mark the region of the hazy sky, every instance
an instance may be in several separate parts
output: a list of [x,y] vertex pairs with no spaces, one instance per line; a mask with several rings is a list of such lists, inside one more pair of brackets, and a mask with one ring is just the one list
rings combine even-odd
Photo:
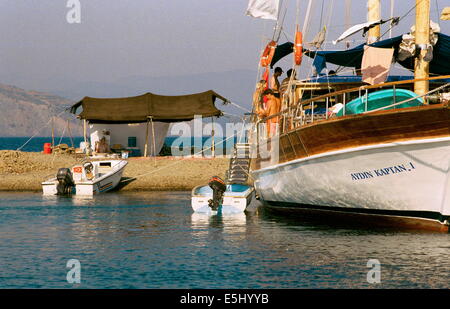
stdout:
[[[256,70],[263,35],[270,37],[274,22],[244,16],[248,0],[81,0],[81,24],[69,24],[66,20],[66,14],[70,9],[66,7],[67,0],[0,0],[0,83],[10,83],[29,88],[44,89],[55,80],[112,82],[131,76],[175,76],[199,73],[231,71],[241,69]],[[321,14],[323,23],[330,21],[328,40],[336,39],[345,29],[345,23],[356,24],[366,20],[366,0],[316,0],[307,37],[311,39],[320,28]],[[280,43],[293,35],[297,2],[301,3],[299,20],[302,26],[308,0],[285,0],[289,8],[284,29],[286,33],[281,36]],[[415,0],[395,0],[394,16],[402,16],[414,5]],[[432,20],[437,21],[436,2],[440,9],[449,4],[449,0],[432,0]],[[408,30],[413,20],[414,10],[402,22],[395,34]],[[383,0],[383,18],[390,18],[390,0]],[[352,3],[351,20],[345,20],[345,3]],[[441,21],[442,32],[450,34],[450,22]],[[360,34],[351,38],[361,40]],[[333,3],[332,17],[328,16]]]

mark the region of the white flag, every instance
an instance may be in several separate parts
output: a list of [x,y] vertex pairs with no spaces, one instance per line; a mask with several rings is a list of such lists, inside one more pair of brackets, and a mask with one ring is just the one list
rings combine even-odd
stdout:
[[246,15],[258,18],[277,20],[278,16],[279,0],[249,0],[249,2],[247,10]]

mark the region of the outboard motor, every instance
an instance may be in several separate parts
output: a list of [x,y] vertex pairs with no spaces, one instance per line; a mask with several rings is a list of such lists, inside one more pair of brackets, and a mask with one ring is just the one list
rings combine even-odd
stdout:
[[226,186],[223,180],[217,176],[213,176],[210,180],[208,184],[213,191],[213,198],[208,201],[208,205],[212,210],[217,211],[219,207],[223,202],[223,195],[226,190]]
[[57,195],[69,195],[72,193],[72,189],[75,185],[72,175],[71,170],[68,168],[60,168],[57,173],[57,178],[58,182],[57,189]]

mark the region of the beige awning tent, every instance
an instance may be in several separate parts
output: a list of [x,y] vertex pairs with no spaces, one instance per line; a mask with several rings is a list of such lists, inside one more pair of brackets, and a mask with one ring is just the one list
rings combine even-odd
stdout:
[[441,20],[450,20],[450,7],[447,7],[443,9],[440,19],[441,17]]
[[80,106],[84,110],[77,116],[92,123],[132,123],[147,122],[149,118],[156,121],[171,122],[188,121],[194,119],[195,114],[204,117],[221,116],[222,112],[214,106],[216,98],[221,99],[225,104],[228,100],[215,92],[211,90],[204,92],[195,94],[175,96],[166,96],[149,93],[134,97],[114,98],[98,98],[86,97],[71,107],[71,112],[75,114]]

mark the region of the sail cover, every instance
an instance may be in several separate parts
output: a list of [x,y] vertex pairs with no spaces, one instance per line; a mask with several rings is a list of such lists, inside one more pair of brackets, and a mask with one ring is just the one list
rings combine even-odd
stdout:
[[258,18],[267,19],[277,20],[278,16],[279,0],[249,0],[248,9],[247,7],[246,15]]
[[86,97],[71,107],[71,113],[76,114],[78,108],[81,106],[83,110],[78,116],[82,119],[86,119],[91,123],[132,123],[147,122],[150,117],[156,121],[171,122],[188,121],[193,119],[195,115],[199,115],[203,117],[221,116],[222,112],[214,106],[215,98],[218,98],[225,102],[229,101],[212,90],[204,92],[195,94],[176,96],[165,96],[148,93],[139,96],[120,98],[98,98]]
[[331,42],[335,45],[339,42],[356,33],[364,29],[365,30],[376,25],[380,25],[383,21],[380,19],[381,20],[373,21],[369,22],[355,25],[347,30],[336,40],[335,40]]
[[[362,59],[364,51],[365,44],[362,44],[352,49],[342,51],[305,51],[305,55],[315,59],[314,60],[313,64],[318,74],[326,67],[326,63],[332,63],[340,66],[349,67],[361,68]],[[430,63],[430,73],[441,75],[450,75],[450,37],[441,33],[437,33],[438,37],[437,42],[433,48],[433,59]],[[413,70],[414,68],[414,56],[401,61],[397,59],[399,46],[402,41],[402,36],[398,36],[393,38],[370,44],[371,47],[386,48],[395,48],[394,56],[399,64],[408,69]]]
[[287,55],[293,52],[294,44],[291,42],[287,42],[276,46],[275,52],[270,65],[271,67],[272,68],[279,60],[283,58]]

